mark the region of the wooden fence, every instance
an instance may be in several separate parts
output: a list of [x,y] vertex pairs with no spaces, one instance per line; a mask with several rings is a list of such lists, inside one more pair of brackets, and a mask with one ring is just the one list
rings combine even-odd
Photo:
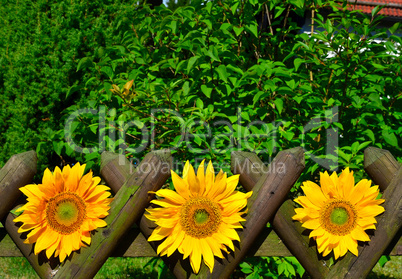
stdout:
[[[402,220],[402,167],[388,151],[370,147],[364,151],[364,161],[365,171],[380,188],[383,195],[385,212],[376,218],[378,222],[376,230],[371,233],[371,241],[359,248],[359,257],[348,253],[329,268],[328,258],[323,258],[318,254],[315,242],[310,240],[299,222],[292,221],[295,206],[291,200],[285,200],[289,191],[304,169],[304,153],[302,148],[295,148],[279,152],[270,165],[266,166],[255,154],[246,152],[233,152],[231,162],[232,173],[240,175],[240,182],[246,190],[253,190],[253,194],[248,201],[248,212],[243,230],[239,232],[241,241],[235,245],[235,250],[222,260],[216,258],[213,273],[203,264],[198,275],[193,274],[187,260],[182,260],[182,255],[176,252],[170,257],[162,257],[177,278],[228,278],[241,261],[248,256],[295,256],[312,278],[365,278],[382,255],[402,255],[400,236]],[[149,153],[135,169],[124,156],[105,151],[101,157],[101,175],[115,194],[109,214],[106,218],[107,227],[98,229],[92,237],[91,245],[76,252],[61,265],[51,261],[47,261],[42,254],[34,255],[32,245],[24,244],[14,220],[15,216],[9,211],[21,201],[20,187],[30,183],[36,171],[36,153],[31,151],[13,156],[0,171],[0,216],[3,226],[0,230],[0,256],[25,256],[41,278],[89,278],[95,275],[109,257],[120,256],[133,257],[156,256],[156,248],[158,243],[146,241],[156,226],[143,215],[145,209],[149,204],[151,197],[147,192],[158,190],[169,178],[172,165],[172,158],[168,149]],[[266,228],[267,222],[271,222],[272,228]]]

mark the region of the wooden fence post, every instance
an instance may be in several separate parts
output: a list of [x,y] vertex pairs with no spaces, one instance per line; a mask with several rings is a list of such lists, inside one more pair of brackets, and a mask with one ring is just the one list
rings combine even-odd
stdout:
[[[324,278],[329,271],[328,264],[323,260],[319,260],[321,258],[317,252],[316,245],[310,247],[310,240],[308,236],[302,233],[306,230],[302,227],[300,222],[296,222],[291,218],[295,214],[293,201],[287,199],[281,206],[276,213],[271,223],[275,232],[281,239],[290,252],[295,256],[312,278]],[[266,173],[270,171],[270,168],[266,166],[258,157],[255,153],[243,152],[232,152],[232,172],[235,174],[240,174],[240,184],[248,191],[252,190],[256,182]]]
[[71,260],[67,260],[56,272],[54,278],[90,278],[96,275],[96,274],[113,251],[119,241],[123,238],[125,234],[130,228],[142,215],[151,198],[149,191],[156,191],[162,186],[170,175],[170,170],[172,166],[172,159],[169,151],[165,150],[148,153],[130,177],[116,194],[111,204],[111,208],[109,214],[105,220],[108,225],[104,228],[99,228],[92,238],[92,242],[90,246],[80,250],[79,253],[73,253]]
[[357,257],[349,253],[341,260],[336,263],[331,269],[328,278],[365,278],[369,273],[392,241],[395,236],[397,236],[402,224],[402,166],[395,160],[391,154],[376,148],[370,147],[365,150],[365,168],[370,177],[372,177],[373,181],[385,190],[382,197],[386,200],[383,205],[385,209],[384,213],[376,218],[378,222],[376,226],[377,228],[370,240],[365,246],[359,249],[359,256]]
[[[130,173],[134,168],[126,158],[118,157],[117,154],[112,153],[108,155],[110,162],[115,162],[106,167],[106,165],[101,169],[101,173],[107,182],[108,185],[117,191],[121,188],[124,183],[128,178]],[[176,277],[178,279],[183,279],[188,277],[188,273],[181,265],[177,265],[177,263],[180,259],[180,254],[179,256],[176,251],[171,257],[163,257],[164,260]],[[156,224],[152,221],[145,217],[143,214],[139,221],[137,221],[137,224],[140,228],[141,233],[143,234],[146,240],[152,233],[154,228],[156,228]],[[157,242],[147,242],[154,250],[156,253],[158,244]],[[121,162],[118,165],[117,162]]]
[[30,183],[32,179],[36,172],[37,163],[37,159],[36,152],[32,151],[26,152],[14,155],[11,157],[0,171],[0,197],[2,197],[0,200],[0,220],[3,220],[12,208],[17,200],[22,194],[19,188],[24,186]]

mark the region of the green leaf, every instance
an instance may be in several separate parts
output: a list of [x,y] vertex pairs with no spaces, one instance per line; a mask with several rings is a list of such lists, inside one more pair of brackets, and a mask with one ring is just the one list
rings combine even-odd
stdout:
[[303,8],[304,4],[304,0],[290,0],[290,3],[294,5],[299,8]]
[[244,28],[243,27],[239,27],[233,26],[233,29],[236,35],[237,36],[238,36],[243,32]]
[[188,61],[187,69],[187,73],[188,75],[196,62],[200,57],[201,56],[195,56],[191,57]]
[[202,109],[204,108],[204,104],[202,100],[199,98],[197,98],[196,103],[196,107]]
[[89,57],[85,57],[83,58],[82,58],[79,62],[77,66],[77,71],[76,69],[77,73],[79,70],[87,68],[93,66],[94,64],[91,58]]
[[362,132],[362,133],[366,135],[374,144],[375,142],[375,136],[372,130],[368,129]]
[[301,64],[305,62],[304,60],[300,58],[296,58],[294,61],[294,66],[296,71],[297,71]]
[[226,70],[226,69],[225,65],[221,64],[218,68],[216,68],[217,73],[218,71],[219,77],[219,78],[225,82],[226,84],[227,82],[227,78],[229,75]]
[[74,93],[78,91],[80,87],[75,85],[74,85],[72,86],[71,86],[67,92],[65,99],[67,99]]
[[283,100],[280,98],[276,98],[274,102],[275,105],[277,110],[278,110],[278,111],[280,115],[283,109]]
[[381,256],[378,262],[379,263],[381,267],[385,267],[384,266],[390,259],[390,257],[386,255],[382,255],[384,256]]
[[102,72],[106,74],[109,78],[113,78],[114,73],[113,72],[112,68],[108,66],[104,66],[99,70]]
[[258,26],[256,22],[252,22],[251,24],[245,25],[245,29],[250,32],[257,38],[258,38]]
[[58,156],[62,155],[61,154],[62,149],[64,146],[64,142],[62,141],[59,142],[53,141],[53,149]]
[[209,98],[211,97],[212,88],[208,88],[207,86],[203,84],[202,86],[201,84],[201,90],[205,95],[206,96]]
[[382,135],[385,141],[392,146],[397,147],[398,145],[398,140],[395,134],[393,133],[389,133],[389,131],[387,130],[382,130]]
[[240,3],[240,1],[236,1],[231,8],[232,13],[234,16]]

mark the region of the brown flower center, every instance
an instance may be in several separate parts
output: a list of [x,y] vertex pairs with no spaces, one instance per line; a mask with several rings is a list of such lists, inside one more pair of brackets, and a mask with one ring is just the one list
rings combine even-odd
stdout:
[[331,201],[321,210],[320,215],[320,221],[326,231],[332,234],[341,236],[349,234],[355,227],[357,222],[357,212],[354,206],[349,202],[344,200],[336,199]]
[[218,204],[214,202],[208,198],[204,197],[196,197],[187,201],[182,207],[180,213],[180,223],[184,230],[187,234],[196,238],[204,238],[209,236],[216,232],[218,229],[222,219],[221,214],[221,210]]
[[46,206],[46,219],[51,228],[56,231],[64,235],[70,234],[78,230],[82,224],[86,217],[86,205],[84,201],[81,197],[74,193],[70,192],[64,192],[57,195],[49,200]]

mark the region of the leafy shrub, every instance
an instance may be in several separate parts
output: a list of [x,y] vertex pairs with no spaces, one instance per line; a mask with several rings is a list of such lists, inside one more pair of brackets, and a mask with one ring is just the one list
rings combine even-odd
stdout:
[[[306,169],[300,180],[312,179],[319,170],[349,167],[355,170],[360,179],[363,175],[363,149],[369,145],[388,149],[401,161],[401,149],[398,142],[402,129],[398,124],[401,118],[401,65],[400,61],[401,39],[378,28],[380,17],[373,13],[372,17],[337,6],[333,2],[317,3],[266,1],[211,1],[202,5],[181,7],[174,12],[162,6],[152,11],[146,6],[137,9],[131,20],[132,27],[111,47],[101,48],[81,59],[77,70],[87,73],[83,82],[78,85],[82,93],[88,97],[88,113],[79,112],[71,116],[83,106],[73,105],[66,112],[71,126],[66,131],[67,143],[61,138],[59,151],[74,156],[74,148],[80,151],[82,160],[98,163],[100,151],[107,150],[119,152],[137,160],[152,149],[171,148],[178,163],[189,159],[194,164],[201,159],[213,160],[218,166],[229,172],[230,152],[239,149],[258,153],[267,162],[280,150],[300,146],[306,149]],[[315,11],[313,34],[298,33],[299,28],[288,12],[291,8],[298,16]],[[273,15],[270,28],[259,25],[256,18],[268,12]],[[390,31],[397,31],[398,23]]]

